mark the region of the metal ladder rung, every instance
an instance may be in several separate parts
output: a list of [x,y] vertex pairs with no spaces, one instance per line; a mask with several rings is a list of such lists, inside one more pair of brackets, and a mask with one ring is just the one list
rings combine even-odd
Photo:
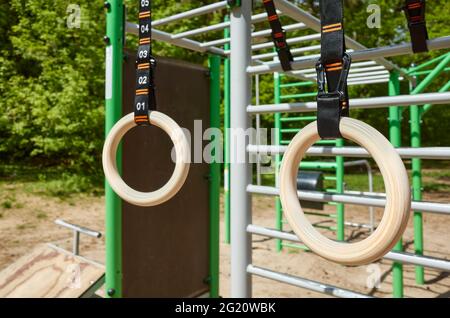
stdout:
[[306,116],[302,117],[283,117],[280,119],[282,123],[283,122],[288,122],[305,121],[314,121],[318,118],[315,116]]

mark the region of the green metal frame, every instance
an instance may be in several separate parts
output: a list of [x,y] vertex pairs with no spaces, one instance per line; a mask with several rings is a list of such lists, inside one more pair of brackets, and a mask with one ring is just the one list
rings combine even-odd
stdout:
[[[417,66],[411,67],[407,72],[411,75],[417,77],[417,84],[415,87],[411,86],[410,91],[411,95],[422,93],[439,75],[450,70],[447,66],[450,62],[450,53],[446,53]],[[433,106],[429,105],[412,105],[409,107],[410,127],[410,144],[412,148],[421,147],[421,132],[422,116]],[[402,113],[405,108],[393,106],[389,108],[389,130],[390,140],[394,147],[401,147],[401,131]],[[422,160],[414,157],[411,161],[412,187],[412,200],[417,201],[422,201]],[[419,255],[423,255],[424,251],[424,244],[423,221],[422,213],[417,211],[413,213],[414,235],[414,246],[415,254]],[[394,262],[393,267],[393,295],[396,299],[404,297],[403,278],[403,268],[402,264]],[[389,95],[393,96],[400,94],[400,89],[399,74],[392,70],[389,83]],[[421,266],[415,266],[415,276],[417,284],[424,284],[425,280],[424,268]],[[443,92],[450,90],[450,80],[438,91]],[[401,239],[393,250],[397,251],[403,251]],[[431,66],[435,66],[430,70],[423,70]],[[418,76],[426,76],[419,80]]]
[[[124,34],[124,6],[122,0],[109,0],[110,6],[107,12],[106,25],[106,32],[108,40],[106,58],[110,72],[110,78],[106,80],[110,82],[111,96],[105,97],[105,134],[107,135],[111,129],[122,116],[122,93]],[[123,297],[122,288],[122,202],[105,180],[106,239],[106,267],[105,276],[106,298],[119,298]],[[210,297],[215,298],[219,297],[219,238],[220,216],[220,162],[214,162],[210,164],[209,189],[210,228],[209,243],[209,273]],[[209,57],[210,77],[210,127],[220,128],[221,80],[221,57],[213,55]],[[120,147],[117,156],[117,167],[121,169],[122,152]],[[212,148],[214,152],[220,144],[220,140],[214,140],[217,146]]]
[[[106,33],[109,40],[107,48],[107,56],[106,60],[109,65],[111,72],[111,97],[105,100],[106,107],[105,122],[105,133],[108,134],[111,129],[122,116],[122,82],[123,44],[124,8],[122,0],[110,0],[110,8],[106,14],[106,23],[107,21]],[[106,227],[106,276],[105,280],[107,297],[114,298],[118,298],[122,297],[122,206],[120,198],[117,196],[107,182],[105,182]],[[117,154],[117,165],[120,170],[122,155],[120,148]]]
[[[275,199],[276,214],[275,227],[278,231],[283,231],[283,216],[281,200],[278,195]],[[281,103],[281,81],[279,73],[274,73],[274,100],[275,104]],[[275,145],[281,145],[281,113],[274,113],[275,127]],[[275,186],[279,188],[279,173],[281,165],[282,160],[282,156],[278,153],[275,157]],[[279,253],[283,248],[283,241],[279,239],[276,239],[276,249]]]
[[[410,94],[418,94],[423,92],[441,73],[445,71],[450,61],[450,53],[446,53],[419,66],[419,70],[437,63],[437,64],[433,69],[422,73],[427,75],[422,79],[417,79],[418,85],[415,87],[411,87],[411,91]],[[421,147],[421,126],[424,106],[414,105],[410,105],[410,143],[413,148]],[[412,197],[414,201],[422,201],[422,160],[419,158],[414,158],[411,160],[412,166]],[[424,250],[423,227],[423,218],[422,213],[417,211],[413,213],[414,233],[414,244],[415,254],[419,255],[423,255]],[[416,279],[416,283],[421,285],[425,283],[424,272],[424,268],[421,266],[415,266]],[[417,67],[408,71],[411,73],[417,73]],[[445,85],[443,90],[447,90]],[[426,106],[428,110],[431,106]]]
[[[391,144],[395,147],[401,147],[401,115],[400,108],[396,106],[391,106],[393,107],[389,107],[389,136]],[[403,265],[395,261],[392,268],[393,282],[393,297],[398,298],[403,298]],[[400,86],[399,75],[397,71],[392,71],[390,75],[389,85],[388,89],[389,96],[395,96],[400,94]],[[403,243],[401,238],[394,248],[395,251],[403,251]]]
[[[219,281],[220,235],[220,198],[221,166],[220,161],[215,161],[210,164],[210,179],[209,186],[210,232],[210,298],[219,298]],[[210,77],[210,127],[216,128],[220,128],[221,122],[220,112],[221,98],[221,57],[216,55],[210,55],[209,59]],[[221,140],[214,139],[215,145],[212,151],[217,152],[221,144]],[[212,153],[212,158],[216,158],[215,153]],[[213,138],[219,138],[218,136]]]

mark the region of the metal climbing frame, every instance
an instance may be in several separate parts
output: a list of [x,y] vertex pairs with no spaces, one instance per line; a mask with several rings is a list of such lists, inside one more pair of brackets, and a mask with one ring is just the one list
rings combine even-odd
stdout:
[[[258,50],[273,48],[272,42],[252,44],[252,39],[270,36],[270,29],[252,32],[252,24],[267,21],[266,13],[252,15],[252,1],[237,1],[242,4],[228,9],[228,1],[220,1],[215,3],[158,20],[153,21],[153,36],[156,41],[161,41],[196,52],[222,57],[230,66],[230,72],[225,68],[224,76],[229,79],[231,86],[225,88],[225,105],[229,99],[230,109],[226,109],[225,118],[233,131],[251,128],[251,116],[266,113],[311,112],[316,110],[316,102],[292,103],[269,105],[251,105],[251,76],[282,71],[279,62],[273,61],[274,53],[259,53]],[[251,197],[253,193],[278,196],[278,188],[252,185],[252,166],[246,159],[242,162],[236,159],[248,158],[249,154],[260,153],[283,154],[285,146],[269,146],[251,145],[246,139],[238,148],[233,146],[225,150],[226,158],[225,173],[230,175],[230,181],[225,177],[225,188],[230,190],[229,194],[231,218],[231,297],[251,297],[252,274],[339,297],[367,297],[354,292],[258,267],[252,264],[252,235],[261,235],[298,243],[298,238],[292,234],[262,227],[252,224]],[[449,104],[450,94],[443,88],[440,93],[423,94],[422,90],[426,87],[423,79],[416,89],[416,95],[398,95],[396,88],[399,78],[413,82],[422,70],[415,69],[408,72],[389,62],[384,58],[412,53],[411,43],[368,49],[348,37],[347,42],[355,66],[350,80],[351,85],[386,82],[391,83],[393,96],[351,100],[352,108],[390,108],[390,122],[399,124],[400,113],[392,111],[402,106],[423,105],[425,111],[435,104]],[[121,116],[122,52],[124,31],[136,34],[138,29],[136,24],[123,21],[123,4],[121,0],[109,0],[110,5],[107,9],[107,35],[109,42],[106,51],[106,128],[107,132]],[[296,56],[309,52],[317,53],[321,46],[315,45],[303,45],[304,42],[319,39],[320,21],[286,0],[275,0],[279,13],[295,20],[294,24],[285,27],[287,31],[310,29],[318,33],[288,39],[289,43],[303,46],[291,49],[296,57],[292,65],[294,70],[287,75],[310,81],[318,55]],[[106,235],[107,255],[106,288],[121,291],[121,221],[120,200],[106,184],[107,231]],[[302,199],[323,202],[331,202],[378,207],[384,207],[385,199],[381,193],[347,193],[341,194],[310,192],[298,192]],[[220,10],[230,10],[230,19],[217,24],[173,34],[160,30],[166,25]],[[390,252],[385,258],[401,264],[406,263],[429,267],[445,271],[450,271],[450,262],[434,258],[401,252]],[[426,148],[415,145],[410,148],[403,148],[393,142],[402,158],[450,159],[450,148]],[[335,147],[321,146],[311,148],[307,155],[316,156],[367,158],[369,153],[358,147]],[[424,213],[450,214],[450,204],[417,201],[412,202],[412,210]],[[450,36],[429,40],[428,45],[430,50],[450,48]],[[195,41],[193,37],[216,31],[226,32],[230,32],[216,40],[205,42]],[[210,263],[215,269],[213,280],[218,278],[218,259]],[[213,296],[217,296],[218,282],[211,281]],[[391,125],[391,142],[399,125]],[[210,62],[217,70],[217,61],[213,58]],[[211,242],[212,249],[216,246],[217,242]],[[211,172],[217,172],[217,164]],[[218,232],[211,236],[216,240]],[[112,297],[120,297],[119,291]],[[229,130],[225,137],[230,140]],[[216,181],[214,191],[218,191]]]
[[[251,261],[251,235],[259,235],[298,242],[298,238],[291,234],[258,226],[252,224],[251,199],[252,194],[278,195],[278,189],[273,187],[254,186],[250,183],[252,168],[249,163],[231,162],[231,250],[231,292],[233,297],[251,297],[251,276],[255,275],[315,290],[317,286],[315,282],[306,282],[301,278],[274,272],[254,266]],[[278,104],[257,106],[251,104],[251,79],[253,75],[281,72],[281,65],[277,62],[268,62],[261,65],[252,65],[251,26],[251,4],[243,2],[241,7],[233,8],[231,16],[231,128],[244,130],[250,128],[250,115],[266,113],[301,112],[316,111],[316,102]],[[386,61],[385,57],[412,53],[410,43],[368,50],[353,41],[348,41],[349,47],[354,50],[351,54],[355,62],[363,62],[374,59],[390,72],[409,80],[414,80],[411,75]],[[372,108],[389,107],[393,105],[408,106],[415,104],[448,104],[450,97],[449,93],[416,94],[415,95],[384,97],[354,100],[350,102],[354,108]],[[309,192],[299,192],[299,196],[303,199],[326,202],[330,201],[380,207],[384,206],[385,199],[380,195],[375,194],[367,195],[333,194]],[[450,262],[401,252],[391,252],[385,257],[399,264],[407,263],[437,268],[448,272]],[[277,7],[282,13],[319,32],[320,24],[318,20],[287,1],[283,0],[275,0]],[[314,147],[308,152],[312,155],[350,155],[354,157],[367,157],[367,152],[357,147]],[[404,157],[411,156],[416,158],[422,155],[430,156],[434,159],[449,159],[449,148],[426,148],[416,147],[412,149],[399,149],[399,153]],[[411,208],[415,211],[450,214],[450,204],[414,201]],[[287,74],[304,76],[303,70],[314,67],[317,56],[297,58],[292,65],[294,71]],[[246,143],[247,150],[251,153],[259,153],[272,149],[272,153],[283,153],[286,148],[282,146],[265,146],[251,145]],[[428,41],[431,50],[448,48],[450,44],[450,36]],[[389,82],[391,75],[385,72],[374,76],[373,81]],[[336,287],[331,287],[332,294],[346,297],[350,296],[344,290],[339,294]],[[237,158],[241,150],[231,147],[231,160]]]

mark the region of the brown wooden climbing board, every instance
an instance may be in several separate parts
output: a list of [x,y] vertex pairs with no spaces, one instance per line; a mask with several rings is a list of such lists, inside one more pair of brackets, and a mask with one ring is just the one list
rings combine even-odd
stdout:
[[102,282],[104,274],[104,266],[85,259],[58,248],[51,245],[40,245],[32,252],[19,259],[1,272],[0,273],[0,298],[77,298],[85,296],[88,291]]

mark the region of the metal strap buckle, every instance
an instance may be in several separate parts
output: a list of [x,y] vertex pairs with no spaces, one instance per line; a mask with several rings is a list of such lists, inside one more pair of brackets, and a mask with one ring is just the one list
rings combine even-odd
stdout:
[[340,74],[339,81],[336,90],[332,92],[326,92],[326,72],[321,60],[319,59],[316,65],[317,78],[318,90],[318,99],[326,96],[329,98],[334,95],[334,96],[338,97],[340,101],[345,101],[346,96],[345,95],[345,85],[346,85],[351,65],[351,57],[345,52],[342,61],[342,70]]

